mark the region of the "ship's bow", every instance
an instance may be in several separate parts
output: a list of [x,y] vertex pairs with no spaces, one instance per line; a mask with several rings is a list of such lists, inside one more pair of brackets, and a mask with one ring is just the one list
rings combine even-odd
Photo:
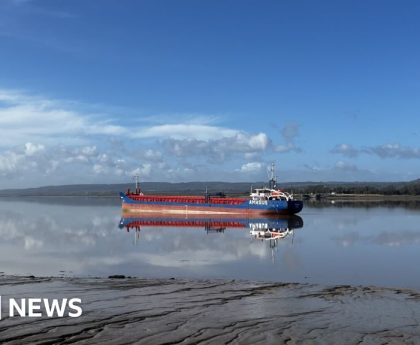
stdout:
[[294,214],[298,213],[302,210],[303,206],[303,201],[299,200],[289,200],[288,203],[288,208],[289,214]]

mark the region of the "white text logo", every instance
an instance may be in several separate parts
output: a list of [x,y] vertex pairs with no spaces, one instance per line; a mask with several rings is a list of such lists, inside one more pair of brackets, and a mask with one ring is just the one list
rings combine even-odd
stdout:
[[[9,298],[7,306],[7,315],[12,318],[16,316],[23,317],[80,317],[83,311],[81,307],[81,299],[77,298],[47,299],[49,298]],[[3,306],[3,310],[0,310],[0,319],[6,312],[5,308]],[[0,298],[0,307],[1,305],[1,296]]]

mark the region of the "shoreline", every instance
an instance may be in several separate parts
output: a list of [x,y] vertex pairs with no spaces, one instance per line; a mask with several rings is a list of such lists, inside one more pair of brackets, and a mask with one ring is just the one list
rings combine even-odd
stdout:
[[[308,202],[331,201],[331,200],[338,201],[420,201],[420,195],[403,195],[397,194],[393,195],[383,194],[340,194],[330,195],[332,194],[321,195],[321,199],[310,198],[312,199],[304,199],[301,193],[296,193],[295,196],[298,196],[298,199],[303,199]],[[13,198],[11,199],[28,198],[107,198],[115,198],[121,200],[118,194],[93,194],[87,193],[89,194],[15,194],[0,194],[0,199]],[[225,194],[229,197],[247,197],[250,195],[244,194],[234,194],[236,195]],[[184,195],[190,195],[189,193],[179,194],[166,194],[158,193],[155,195],[171,195],[175,196]]]
[[79,318],[4,318],[0,323],[0,343],[5,344],[19,344],[23,343],[44,344],[62,343],[83,344],[174,344],[179,342],[212,344],[229,343],[291,344],[298,343],[348,344],[413,343],[420,343],[420,290],[345,285],[325,286],[311,284],[216,280],[160,279],[125,278],[119,275],[118,279],[102,278],[81,278],[2,276],[0,280],[0,289],[4,306],[8,298],[39,297],[77,297],[82,299],[83,315]]
[[323,200],[346,201],[402,201],[420,201],[420,195],[396,195],[374,194],[335,194],[337,195],[323,197]]
[[[295,198],[298,200],[302,200],[306,204],[344,203],[353,203],[357,202],[364,203],[374,202],[378,203],[395,202],[405,203],[414,202],[420,202],[420,195],[396,195],[374,194],[349,194],[323,195],[318,199],[313,198],[309,199],[305,199],[301,194],[295,194]],[[115,201],[116,203],[120,203],[121,201],[119,196],[115,194],[98,195],[92,194],[77,194],[67,195],[63,194],[51,195],[33,195],[30,194],[26,195],[0,195],[0,200],[38,200],[58,199],[67,200],[80,198],[87,199],[98,199]],[[234,195],[234,197],[248,197],[245,195]],[[225,194],[229,197],[231,195]]]

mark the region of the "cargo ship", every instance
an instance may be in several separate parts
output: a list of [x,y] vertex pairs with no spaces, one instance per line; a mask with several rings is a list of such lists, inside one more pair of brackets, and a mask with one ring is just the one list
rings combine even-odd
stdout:
[[204,215],[211,216],[242,217],[245,215],[249,217],[272,215],[290,215],[298,213],[303,209],[303,201],[294,199],[292,194],[281,190],[277,188],[276,178],[274,170],[274,164],[272,164],[271,173],[271,178],[267,187],[252,190],[248,198],[234,197],[227,197],[220,193],[217,195],[211,195],[206,191],[205,195],[201,196],[150,195],[143,194],[138,185],[137,180],[135,192],[129,190],[125,193],[120,193],[122,204],[123,214],[162,214],[173,215],[177,214],[188,215]]

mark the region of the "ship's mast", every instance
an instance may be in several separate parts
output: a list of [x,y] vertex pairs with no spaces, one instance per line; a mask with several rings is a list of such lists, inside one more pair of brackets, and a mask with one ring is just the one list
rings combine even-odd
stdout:
[[139,175],[136,175],[134,176],[135,180],[135,189],[137,195],[139,192]]
[[270,170],[270,174],[269,187],[271,189],[275,189],[277,184],[277,178],[275,174],[275,164],[276,163],[272,162]]

